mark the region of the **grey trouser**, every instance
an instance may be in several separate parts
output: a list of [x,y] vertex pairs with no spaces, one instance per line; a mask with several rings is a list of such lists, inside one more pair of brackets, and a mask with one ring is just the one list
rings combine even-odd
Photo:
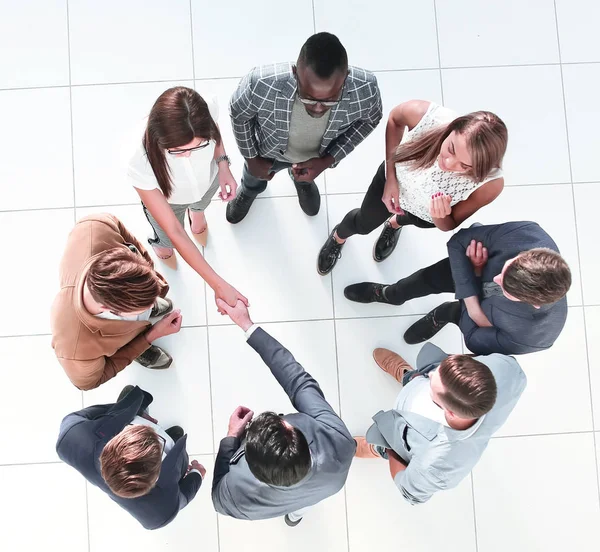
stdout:
[[[244,163],[241,185],[241,189],[237,192],[243,191],[246,196],[255,197],[267,189],[268,180],[263,180],[252,175],[248,169],[247,162]],[[273,160],[272,166],[269,172],[272,173],[276,173],[284,169],[288,169],[292,166],[291,162],[277,160]],[[298,185],[304,185],[311,184],[311,182],[299,182],[293,181]]]
[[[170,204],[170,206],[182,226],[185,227],[185,215],[188,209],[192,211],[203,211],[207,208],[219,187],[218,177],[214,181],[200,201],[190,204]],[[142,202],[143,209],[147,219],[154,232],[154,238],[149,238],[148,241],[149,244],[167,248],[173,248],[173,244],[165,232],[151,214]]]

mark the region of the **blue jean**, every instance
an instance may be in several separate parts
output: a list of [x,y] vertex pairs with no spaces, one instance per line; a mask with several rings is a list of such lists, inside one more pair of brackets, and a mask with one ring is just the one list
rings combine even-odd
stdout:
[[[268,181],[259,178],[251,174],[249,170],[246,161],[244,164],[241,185],[241,189],[244,193],[246,195],[250,197],[255,197],[266,190]],[[274,174],[284,169],[290,168],[293,164],[290,162],[274,160],[272,166],[269,172]],[[311,184],[311,182],[298,182],[294,181],[295,184],[302,185]]]

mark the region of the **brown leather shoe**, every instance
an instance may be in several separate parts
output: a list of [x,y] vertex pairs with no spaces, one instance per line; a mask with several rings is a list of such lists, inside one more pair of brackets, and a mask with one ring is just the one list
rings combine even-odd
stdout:
[[355,453],[355,457],[362,458],[377,458],[381,459],[382,457],[374,451],[373,445],[369,444],[364,437],[353,437],[357,444],[357,448]]
[[394,377],[398,382],[402,384],[404,373],[413,369],[401,356],[388,349],[382,348],[376,348],[373,352],[373,357],[378,366],[387,373]]

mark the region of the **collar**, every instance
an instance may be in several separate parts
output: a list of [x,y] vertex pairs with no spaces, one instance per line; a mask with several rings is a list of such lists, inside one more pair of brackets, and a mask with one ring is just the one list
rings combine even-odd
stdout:
[[74,305],[76,313],[80,321],[90,332],[94,333],[99,332],[102,337],[109,337],[123,335],[129,333],[133,330],[139,328],[143,328],[151,323],[143,321],[110,320],[96,317],[89,312],[85,307],[83,300],[83,290],[87,274],[92,263],[96,259],[96,255],[88,259],[75,278],[74,294]]

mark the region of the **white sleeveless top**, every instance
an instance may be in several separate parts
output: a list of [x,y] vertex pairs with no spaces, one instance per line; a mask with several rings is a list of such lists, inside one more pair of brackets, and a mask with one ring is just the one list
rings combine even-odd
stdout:
[[[173,189],[171,195],[167,201],[171,204],[191,204],[200,201],[211,186],[218,174],[218,167],[214,160],[215,143],[212,139],[207,147],[193,151],[189,157],[178,157],[165,153],[170,171]],[[147,123],[147,118],[143,129],[139,136],[140,144],[129,163],[128,172],[129,182],[136,188],[144,190],[160,189],[157,181],[142,144],[141,139]],[[206,102],[211,116],[216,123],[218,117],[218,106],[215,98]]]
[[[436,160],[431,167],[424,169],[413,169],[410,162],[395,164],[396,174],[400,190],[400,204],[401,208],[426,221],[433,223],[429,210],[432,195],[439,192],[452,196],[451,206],[468,198],[471,193],[482,185],[494,179],[501,177],[503,173],[501,169],[495,169],[479,184],[463,174],[442,170]],[[406,133],[401,143],[410,142],[424,133],[438,126],[448,124],[458,116],[456,112],[432,102],[424,115],[417,125],[410,131]]]

